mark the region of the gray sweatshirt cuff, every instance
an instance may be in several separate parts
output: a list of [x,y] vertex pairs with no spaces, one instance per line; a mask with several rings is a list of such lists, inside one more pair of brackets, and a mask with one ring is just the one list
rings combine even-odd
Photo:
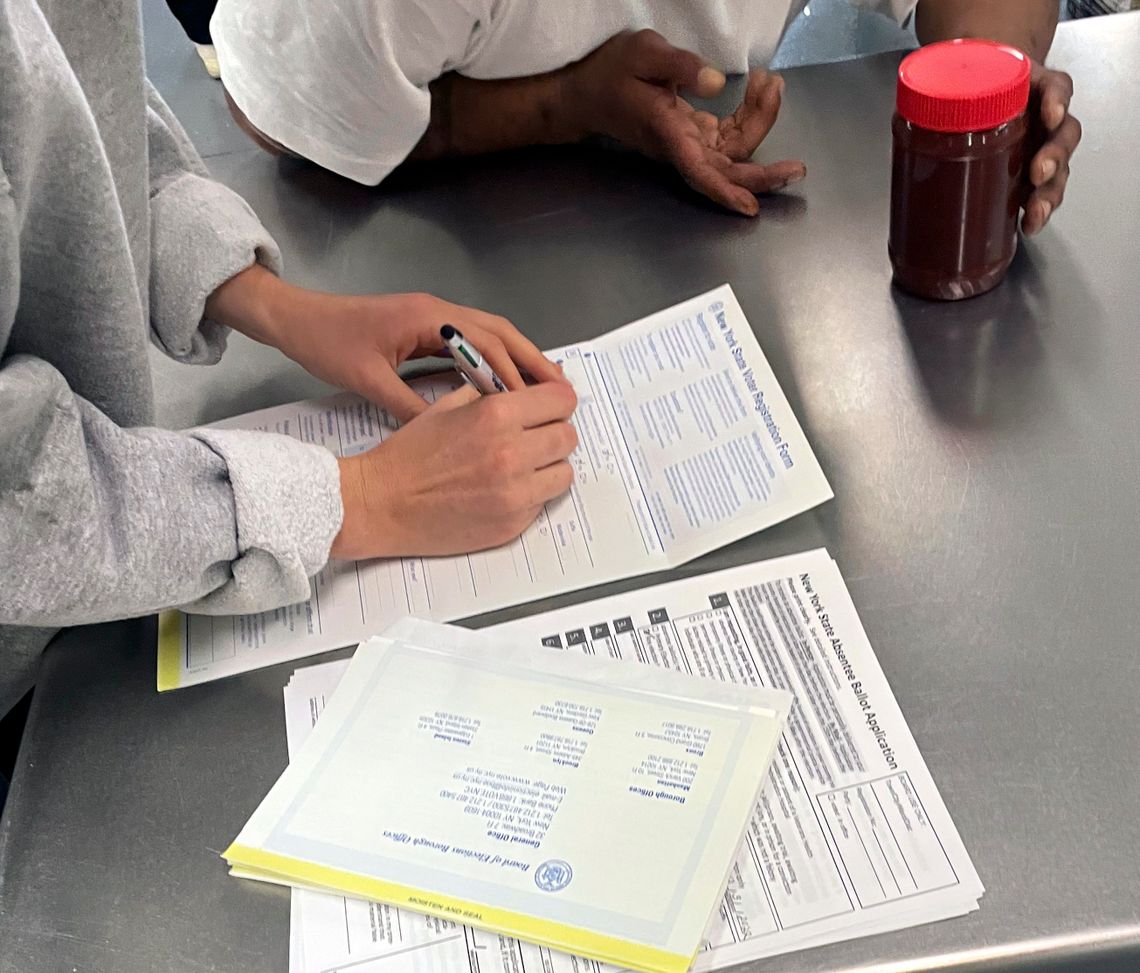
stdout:
[[278,247],[245,201],[228,189],[196,173],[184,172],[163,185],[151,200],[152,255],[150,297],[151,326],[155,342],[175,360],[196,364],[217,363],[225,349],[227,328],[204,317],[206,300],[220,285],[257,261],[279,275],[282,263]]
[[241,430],[202,429],[187,432],[221,456],[227,467],[234,500],[237,534],[237,558],[231,563],[232,578],[204,598],[183,607],[185,611],[204,614],[235,614],[248,611],[250,602],[263,601],[266,591],[279,593],[278,603],[297,603],[310,596],[310,578],[325,565],[333,541],[342,524],[343,516],[338,463],[333,455],[321,447],[298,442],[289,436]]

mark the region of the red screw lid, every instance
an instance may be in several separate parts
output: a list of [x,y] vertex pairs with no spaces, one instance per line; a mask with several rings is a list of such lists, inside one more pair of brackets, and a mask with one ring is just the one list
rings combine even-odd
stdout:
[[900,64],[897,91],[897,111],[903,118],[920,127],[943,132],[970,132],[991,129],[1011,120],[1026,110],[1030,88],[1030,61],[1024,53],[1014,47],[984,40],[960,39],[931,44],[908,55]]

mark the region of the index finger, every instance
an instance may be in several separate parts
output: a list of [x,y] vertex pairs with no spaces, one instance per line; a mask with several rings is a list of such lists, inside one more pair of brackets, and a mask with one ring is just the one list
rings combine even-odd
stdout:
[[[759,205],[753,193],[735,184],[705,156],[702,151],[689,144],[679,148],[675,163],[680,174],[692,188],[728,209],[747,216],[755,216],[759,211]],[[726,156],[719,156],[719,162],[724,169],[732,164]]]
[[745,95],[735,113],[720,126],[724,137],[722,151],[732,159],[738,162],[750,158],[769,133],[776,122],[781,105],[784,83],[782,76],[761,70],[755,70],[750,74]]
[[495,409],[511,424],[524,429],[536,428],[552,422],[565,422],[572,416],[577,404],[577,395],[567,382],[549,382],[485,397],[481,406],[486,409]]
[[509,390],[522,389],[526,384],[502,340],[497,336],[490,333],[481,333],[476,330],[468,335],[480,350],[483,356]]
[[538,382],[566,382],[562,369],[548,358],[508,320],[485,313],[476,324],[494,335],[503,343],[511,359],[520,370],[528,374]]

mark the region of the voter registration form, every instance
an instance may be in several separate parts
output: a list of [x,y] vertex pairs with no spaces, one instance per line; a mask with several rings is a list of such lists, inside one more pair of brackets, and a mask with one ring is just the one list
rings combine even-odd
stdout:
[[[590,341],[547,352],[562,365],[580,400],[573,420],[581,443],[571,458],[575,475],[570,492],[544,506],[533,525],[512,544],[470,556],[332,562],[314,579],[308,601],[262,614],[233,617],[166,614],[160,624],[158,686],[162,690],[193,684],[359,642],[404,615],[448,621],[588,586],[673,567],[807,510],[832,497],[831,489],[729,286],[725,286]],[[256,412],[218,425],[284,433],[346,457],[373,447],[395,431],[396,424],[381,408],[346,394]],[[450,375],[426,380],[418,390],[431,402],[456,384]]]
[[[729,878],[726,892],[693,969],[713,970],[750,960],[966,914],[976,909],[983,887],[885,679],[834,561],[822,550],[713,573],[592,602],[496,627],[515,642],[534,641],[557,651],[575,651],[683,671],[697,678],[791,690],[796,702]],[[550,973],[608,973],[600,964],[380,904],[297,890],[293,891],[290,973],[436,973],[512,973],[534,969]],[[284,693],[290,752],[295,753],[348,664],[340,661],[298,670]]]

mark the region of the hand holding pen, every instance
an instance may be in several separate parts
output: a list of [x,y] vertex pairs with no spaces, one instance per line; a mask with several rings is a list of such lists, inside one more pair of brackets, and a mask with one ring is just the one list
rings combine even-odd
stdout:
[[288,285],[263,268],[255,266],[233,278],[212,299],[213,312],[229,320],[234,319],[232,286],[240,299],[263,302],[258,329],[246,330],[247,335],[278,348],[312,374],[329,383],[357,393],[386,409],[394,418],[405,422],[428,409],[428,404],[400,373],[401,366],[415,359],[440,355],[445,345],[440,336],[441,324],[450,323],[473,344],[509,391],[525,388],[524,372],[539,383],[565,383],[561,370],[506,318],[477,309],[454,304],[426,294],[334,296]]
[[[532,362],[518,362],[540,382],[528,387],[502,342],[485,357],[470,339],[451,324],[436,331],[465,380],[464,386],[423,409],[374,449],[339,460],[344,508],[343,526],[333,544],[332,556],[343,559],[463,553],[500,545],[517,537],[549,502],[566,491],[574,479],[568,458],[579,442],[571,420],[577,396],[558,368],[535,349]],[[510,368],[504,381],[500,358]],[[479,342],[484,345],[487,335],[480,331]]]
[[482,395],[508,391],[506,386],[476,348],[453,325],[445,324],[440,330],[441,336],[461,376]]
[[[467,381],[396,431],[372,450],[339,460],[344,504],[344,524],[333,545],[332,556],[342,559],[420,555],[448,555],[480,550],[510,542],[531,524],[547,503],[569,490],[575,476],[568,459],[579,443],[571,418],[578,400],[569,383],[549,381],[497,395],[501,382],[484,363],[474,366],[465,358]],[[496,394],[480,394],[480,384]]]

